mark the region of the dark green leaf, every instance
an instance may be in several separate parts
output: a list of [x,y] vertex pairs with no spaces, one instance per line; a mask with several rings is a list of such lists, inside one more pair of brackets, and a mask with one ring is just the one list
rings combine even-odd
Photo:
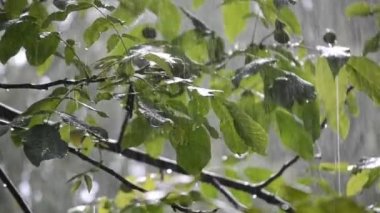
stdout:
[[33,43],[38,31],[38,26],[34,23],[26,20],[24,21],[20,20],[13,24],[8,27],[5,32],[1,38],[0,43],[0,59],[1,63],[5,64],[9,59],[10,58],[16,54],[24,44],[26,41],[30,41],[30,39]]
[[58,126],[53,126],[46,124],[40,124],[42,125],[37,125],[26,131],[23,137],[24,150],[25,154],[32,164],[39,167],[41,161],[57,158],[63,158],[66,154],[68,150],[68,145],[60,138],[60,134],[58,130]]
[[49,26],[52,21],[62,21],[66,19],[68,15],[72,12],[89,9],[90,8],[94,6],[90,3],[86,2],[80,2],[78,3],[77,3],[65,5],[64,10],[65,11],[61,11],[55,12],[49,15],[46,19],[42,25],[43,28],[45,28]]
[[107,52],[109,52],[113,50],[119,41],[120,38],[119,37],[117,34],[113,34],[108,38],[107,43]]
[[88,191],[90,194],[93,184],[93,183],[92,179],[89,175],[85,174],[83,177]]
[[243,31],[245,30],[246,26],[248,20],[243,17],[250,13],[250,2],[248,1],[232,1],[231,3],[225,4],[222,5],[222,9],[224,28],[225,33],[230,43],[233,43],[238,35]]
[[149,123],[151,127],[158,127],[163,125],[166,123],[173,124],[173,121],[170,119],[165,117],[156,109],[152,107],[147,104],[143,103],[140,101],[138,105],[139,105],[138,111],[146,118]]
[[106,9],[110,11],[112,11],[116,8],[115,7],[111,5],[105,4],[100,0],[94,0],[94,3],[97,7]]
[[180,8],[185,15],[192,21],[193,26],[194,26],[196,31],[201,34],[204,35],[210,34],[212,32],[206,24],[200,20],[194,15],[192,14],[187,10],[181,7]]
[[296,114],[302,119],[304,126],[305,130],[312,136],[313,141],[315,141],[319,138],[320,134],[320,128],[321,130],[320,123],[320,112],[319,105],[317,101],[310,101],[296,106],[295,109]]
[[313,158],[313,144],[312,140],[311,135],[306,132],[302,124],[292,115],[286,111],[279,108],[276,112],[277,127],[278,133],[280,137],[282,142],[285,146],[299,155],[304,159],[309,160]]
[[55,88],[51,94],[50,93],[49,97],[58,97],[64,95],[69,91],[67,87],[58,87],[56,88]]
[[43,111],[54,111],[58,106],[61,101],[61,99],[56,97],[49,97],[36,102],[29,107],[24,113],[23,111],[23,115],[30,115]]
[[377,52],[379,50],[380,46],[380,32],[378,32],[375,36],[366,41],[364,46],[363,53],[364,56],[368,54],[369,53],[373,52]]
[[25,46],[26,50],[26,55],[28,62],[32,65],[40,65],[46,61],[52,54],[54,54],[57,48],[60,41],[60,37],[58,33],[56,32],[42,32],[36,39],[36,40],[28,42]]
[[209,101],[208,97],[204,97],[198,94],[198,93],[194,91],[189,94],[190,98],[190,100],[188,103],[188,110],[189,114],[193,119],[196,123],[202,123],[205,119],[209,111]]
[[19,16],[22,12],[25,7],[27,6],[28,2],[27,0],[6,0],[5,3],[4,7],[5,11],[8,15],[11,18],[15,18]]

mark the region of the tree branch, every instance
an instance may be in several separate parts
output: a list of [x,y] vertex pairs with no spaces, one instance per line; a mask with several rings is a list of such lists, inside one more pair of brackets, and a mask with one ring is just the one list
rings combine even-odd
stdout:
[[91,77],[78,80],[74,80],[62,79],[43,84],[32,84],[28,83],[24,84],[6,84],[0,83],[0,88],[5,89],[31,89],[42,90],[46,90],[52,87],[60,85],[66,85],[64,86],[71,85],[76,85],[84,83],[87,84],[94,83],[103,82],[109,78],[105,77],[98,78],[98,76],[93,76]]
[[118,180],[131,189],[136,190],[142,192],[146,192],[146,190],[132,183],[127,180],[122,176],[110,168],[95,160],[85,155],[73,148],[69,147],[69,152],[75,155],[85,161],[88,162],[93,165],[109,174]]
[[124,108],[126,111],[126,112],[121,128],[119,136],[117,142],[118,146],[118,150],[117,151],[121,152],[121,145],[124,135],[125,132],[130,118],[132,118],[133,114],[134,103],[135,99],[135,92],[132,84],[130,84],[130,85],[127,97],[126,104]]
[[[212,184],[216,180],[222,185],[231,188],[245,192],[256,196],[269,204],[275,205],[284,211],[289,213],[293,213],[295,211],[292,207],[288,202],[264,189],[262,186],[258,185],[251,184],[247,182],[243,181],[230,179],[208,171],[203,171],[200,175],[200,181]],[[188,173],[182,168],[172,160],[163,157],[155,158],[151,157],[146,153],[134,148],[126,149],[120,152],[118,144],[112,143],[107,143],[106,146],[98,146],[99,148],[115,153],[121,154],[125,157],[134,160],[162,169],[170,169],[175,172],[188,175]],[[12,120],[19,115],[19,112],[0,104],[0,115],[5,115]],[[103,165],[96,161],[93,161],[92,164],[96,166],[99,165]],[[72,149],[71,153],[79,153],[74,149]],[[81,155],[83,160],[89,157]]]
[[30,213],[32,212],[26,203],[23,199],[18,191],[10,179],[6,174],[0,166],[0,178],[4,184],[4,188],[5,186],[10,192],[24,213]]
[[263,188],[264,188],[269,185],[283,174],[287,168],[288,169],[291,166],[298,161],[299,157],[300,156],[296,156],[282,166],[278,172],[274,174],[265,181],[256,186]]
[[214,179],[213,178],[212,182],[211,182],[214,187],[223,194],[226,198],[235,208],[236,209],[242,212],[246,212],[247,208],[233,197],[233,195],[220,184],[218,180]]

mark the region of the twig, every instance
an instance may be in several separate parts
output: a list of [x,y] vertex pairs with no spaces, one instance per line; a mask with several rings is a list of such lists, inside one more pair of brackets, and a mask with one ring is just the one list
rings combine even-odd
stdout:
[[123,108],[127,111],[126,112],[121,128],[117,143],[118,145],[118,150],[120,153],[121,149],[122,141],[124,136],[124,132],[125,132],[130,118],[132,118],[134,105],[135,97],[135,92],[132,84],[130,84],[130,85],[127,97],[126,106]]
[[246,212],[247,208],[233,197],[233,195],[220,184],[218,180],[214,179],[213,179],[211,183],[216,189],[220,191],[233,206],[238,210],[242,212]]
[[113,170],[99,162],[81,153],[75,149],[70,147],[69,148],[69,152],[75,155],[83,160],[104,171],[112,176],[117,179],[125,185],[131,189],[136,190],[142,192],[146,192],[146,190],[132,183],[127,180],[122,176]]
[[296,156],[282,166],[278,172],[274,174],[265,181],[258,185],[258,187],[264,188],[269,185],[283,174],[287,168],[288,169],[291,166],[298,161],[299,157],[300,156]]
[[26,203],[26,201],[24,201],[20,194],[10,179],[6,174],[0,166],[0,178],[4,184],[4,188],[5,186],[10,192],[14,198],[17,202],[20,207],[23,211],[25,213],[30,213],[32,212]]
[[171,206],[174,212],[179,211],[186,213],[213,213],[217,212],[218,209],[216,208],[217,209],[207,210],[195,210],[176,204],[172,204]]
[[87,78],[78,80],[74,80],[62,79],[43,84],[28,84],[30,83],[22,84],[6,84],[0,83],[0,88],[5,89],[31,89],[42,90],[46,90],[52,87],[60,85],[76,85],[84,83],[86,84],[93,83],[103,82],[108,79],[107,77],[97,78],[97,76],[92,76],[91,78]]

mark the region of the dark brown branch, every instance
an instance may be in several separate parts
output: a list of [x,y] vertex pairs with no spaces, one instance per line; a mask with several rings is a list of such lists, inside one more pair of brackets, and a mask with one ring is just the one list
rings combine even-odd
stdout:
[[[284,211],[292,213],[294,210],[290,204],[286,201],[277,196],[274,195],[266,190],[262,187],[258,185],[251,184],[247,182],[243,181],[230,179],[208,171],[203,171],[200,175],[200,181],[212,184],[213,180],[217,180],[221,185],[238,190],[257,196],[257,198],[261,199],[269,204],[275,205]],[[143,152],[134,148],[126,149],[120,152],[117,144],[108,143],[107,146],[99,146],[99,148],[115,153],[119,153],[128,158],[162,169],[170,169],[175,172],[183,174],[188,174],[187,172],[172,160],[162,157],[154,158]],[[3,107],[0,104],[0,114],[6,114],[11,121],[20,114],[16,111],[12,111],[10,107]],[[93,165],[101,165],[100,163],[95,161]],[[74,149],[73,149],[74,153],[79,153]],[[81,155],[86,158],[88,158],[87,156]]]
[[52,87],[60,85],[65,85],[63,86],[72,85],[85,84],[103,82],[108,78],[105,77],[99,78],[96,76],[91,76],[93,77],[76,80],[62,79],[43,84],[32,84],[28,83],[24,84],[6,84],[0,83],[0,88],[5,89],[31,89],[42,90],[46,90]]
[[146,190],[132,183],[127,180],[122,176],[113,170],[99,162],[85,155],[73,148],[69,147],[69,152],[75,155],[85,161],[88,162],[93,165],[109,174],[131,189],[136,190],[142,192],[146,192]]
[[233,197],[233,195],[220,184],[218,180],[214,179],[212,181],[212,185],[225,196],[228,201],[234,206],[234,208],[242,212],[246,212],[247,208]]
[[281,176],[285,171],[287,169],[291,166],[298,161],[299,157],[300,156],[296,156],[282,166],[278,172],[274,174],[265,181],[258,185],[258,187],[264,188],[271,184],[274,181]]
[[10,179],[6,174],[0,166],[0,178],[4,184],[4,188],[5,186],[10,192],[24,213],[30,213],[32,212],[26,203],[23,199],[18,191]]
[[196,210],[190,209],[186,207],[181,206],[181,205],[174,204],[172,205],[171,206],[174,212],[178,211],[186,213],[213,213],[217,212],[218,209],[208,210]]

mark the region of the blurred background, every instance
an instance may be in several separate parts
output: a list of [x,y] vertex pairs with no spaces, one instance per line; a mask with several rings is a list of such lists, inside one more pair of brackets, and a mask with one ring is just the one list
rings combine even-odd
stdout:
[[[8,133],[0,138],[0,166],[4,168],[34,211],[39,213],[56,212],[66,212],[70,207],[95,201],[97,197],[106,196],[114,197],[119,186],[118,182],[101,172],[94,173],[94,185],[90,194],[83,186],[74,194],[70,192],[70,184],[65,182],[71,177],[78,173],[88,170],[92,166],[69,154],[64,160],[55,160],[45,161],[36,169],[25,157],[22,149],[15,147],[11,141]],[[323,44],[322,37],[328,27],[336,32],[338,39],[338,45],[350,47],[353,55],[361,55],[363,42],[378,32],[373,18],[355,18],[350,20],[344,16],[344,8],[356,0],[341,0],[337,1],[325,0],[299,0],[297,4],[293,7],[303,27],[303,38],[307,46],[313,46]],[[365,95],[359,94],[360,115],[356,118],[352,118],[349,137],[341,143],[341,160],[356,164],[362,156],[379,156],[379,146],[377,141],[380,136],[380,111],[369,100]],[[7,65],[0,65],[0,82],[5,83],[44,83],[58,79],[74,76],[75,68],[66,66],[63,60],[54,60],[52,67],[44,76],[37,76],[33,67],[28,66],[24,54],[21,50]],[[175,4],[180,5],[190,10],[221,35],[223,35],[222,19],[219,8],[221,0],[206,0],[204,5],[198,10],[193,10],[191,0],[174,0]],[[81,41],[83,31],[97,16],[96,11],[89,10],[86,14],[73,13],[63,22],[58,25],[58,29],[65,37]],[[4,103],[20,110],[24,110],[34,102],[48,95],[52,91],[14,90],[8,91],[0,90],[0,102]],[[265,166],[275,171],[286,161],[292,157],[291,153],[284,150],[273,135],[267,157],[252,156],[244,163],[248,165]],[[103,157],[105,164],[124,175],[143,176],[152,172],[158,172],[156,168],[151,168],[116,155],[111,155],[104,152]],[[98,124],[107,130],[112,138],[117,138],[124,115],[118,102],[102,102],[95,106],[109,115],[109,119],[99,118]],[[322,161],[334,162],[334,158],[336,151],[336,134],[328,130],[324,130],[316,148],[322,155],[322,159],[315,162]],[[87,50],[82,42],[77,47],[78,53],[88,64],[92,64],[100,56],[106,54],[104,42],[98,42]],[[330,179],[333,186],[337,187],[335,175],[311,172],[307,169],[309,165],[304,162],[298,162],[296,166],[288,170],[285,175],[287,179],[307,173],[318,176],[325,176]],[[1,212],[20,212],[20,209],[6,188],[0,187],[0,204]],[[213,143],[213,158],[208,167],[210,171],[221,172],[221,156],[230,154],[221,143]],[[244,47],[251,41],[254,24],[254,19],[250,19],[247,31],[240,35],[236,44],[226,44],[229,49]],[[380,200],[380,193],[378,189],[373,189],[360,198],[364,203],[369,204]],[[255,41],[258,42],[270,31],[257,24]],[[139,18],[138,22],[154,22],[155,18],[152,13],[146,12]],[[164,155],[175,160],[174,151],[168,145]],[[191,24],[188,19],[182,17],[183,29],[191,28]],[[56,10],[49,0],[48,3],[51,11]],[[379,55],[373,55],[375,60],[380,59]],[[109,4],[117,4],[117,1],[109,1]],[[344,184],[348,177],[343,177]],[[78,114],[86,115],[85,111]],[[94,159],[99,157],[94,153]],[[269,38],[268,43],[273,42]]]

